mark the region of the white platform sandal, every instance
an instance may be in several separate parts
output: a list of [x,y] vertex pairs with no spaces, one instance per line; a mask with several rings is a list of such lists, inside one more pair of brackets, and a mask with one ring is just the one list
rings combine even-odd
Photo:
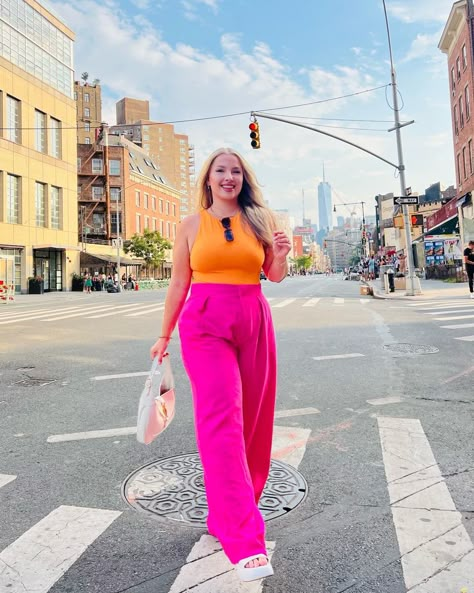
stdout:
[[[268,558],[263,554],[257,554],[240,560],[236,566],[238,575],[241,581],[248,582],[265,578],[274,574],[272,566]],[[252,567],[246,567],[247,564],[262,557],[262,556],[267,558],[267,564],[262,566]]]

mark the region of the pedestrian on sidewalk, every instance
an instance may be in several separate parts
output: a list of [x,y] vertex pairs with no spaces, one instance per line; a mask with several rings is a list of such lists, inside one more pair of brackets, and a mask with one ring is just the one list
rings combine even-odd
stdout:
[[[179,226],[174,248],[172,276],[166,299],[161,335],[151,349],[151,355],[161,362],[178,319],[183,361],[192,386],[197,443],[202,463],[209,512],[207,522],[209,533],[219,539],[228,558],[234,564],[242,581],[251,581],[274,574],[266,550],[264,520],[257,505],[269,474],[276,389],[276,347],[270,308],[261,290],[260,273],[262,269],[269,280],[280,283],[287,275],[287,256],[292,245],[284,232],[276,230],[274,216],[266,205],[253,171],[240,155],[232,149],[224,148],[211,153],[202,169],[196,186],[201,211],[184,219]],[[190,297],[186,299],[190,285]]]
[[470,298],[474,300],[474,288],[473,284],[474,272],[474,241],[470,240],[468,244],[464,251],[464,260],[469,284]]

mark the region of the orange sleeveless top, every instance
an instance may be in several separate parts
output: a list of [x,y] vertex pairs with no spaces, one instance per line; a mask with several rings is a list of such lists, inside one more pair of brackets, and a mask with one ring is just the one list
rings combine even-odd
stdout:
[[207,210],[201,210],[200,215],[200,225],[190,255],[190,263],[193,274],[193,282],[198,283],[239,284],[260,284],[260,271],[261,271],[265,256],[263,247],[251,230],[244,226],[240,212],[231,218],[230,227],[234,236],[234,241],[227,241],[224,234],[224,228],[220,220],[211,215]]

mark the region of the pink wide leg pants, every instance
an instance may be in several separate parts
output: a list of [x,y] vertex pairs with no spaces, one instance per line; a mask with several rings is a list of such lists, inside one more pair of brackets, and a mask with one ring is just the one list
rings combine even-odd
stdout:
[[209,532],[219,539],[226,554],[232,563],[255,554],[266,553],[264,520],[257,506],[269,473],[276,390],[276,347],[270,308],[258,285],[192,284],[191,294],[183,309],[179,323],[183,360],[192,386],[197,443],[203,467],[209,513],[207,521]]

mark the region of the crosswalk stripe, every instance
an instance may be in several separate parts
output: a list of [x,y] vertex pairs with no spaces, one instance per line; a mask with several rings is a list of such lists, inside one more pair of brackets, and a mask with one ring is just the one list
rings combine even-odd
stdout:
[[150,313],[164,310],[164,305],[159,305],[148,309],[134,313],[128,314],[125,316],[130,317],[135,317],[143,315]]
[[463,341],[474,341],[474,335],[469,335],[471,336],[455,337],[454,339],[460,340]]
[[467,304],[463,305],[464,304],[456,303],[458,304],[444,305],[436,306],[424,308],[420,308],[416,310],[419,311],[432,311],[436,310],[443,311],[447,311],[451,309],[455,309],[458,307],[466,307],[472,310],[474,309],[474,306],[472,305]]
[[[45,312],[38,314],[24,314],[10,318],[10,319],[0,321],[0,324],[8,324],[25,321],[28,321],[42,318],[47,317],[53,314],[53,311],[49,310]],[[76,306],[65,309],[56,310],[55,313],[68,311],[76,311],[80,308]]]
[[69,506],[59,506],[0,553],[0,590],[12,593],[23,593],[30,591],[36,593],[46,593],[86,550],[112,523],[122,512]]
[[452,314],[463,313],[472,312],[473,310],[471,307],[470,309],[466,309],[448,310],[438,310],[433,312],[423,313],[426,315],[434,315],[447,314],[451,315]]
[[366,299],[360,299],[360,303],[364,305],[368,304],[369,303],[373,301]]
[[452,317],[438,317],[434,318],[435,320],[442,321],[458,320],[463,319],[473,319],[474,317],[474,315],[464,315],[456,316],[456,315]]
[[[82,310],[78,312],[69,313],[65,315],[55,316],[51,316],[51,315],[47,318],[43,319],[43,321],[56,321],[76,317],[87,316],[88,313],[104,311],[104,310],[109,311],[114,307],[109,304],[105,305],[90,307],[89,306],[86,310]],[[122,306],[116,306],[116,308],[121,308],[125,306],[130,306],[128,305],[124,305]]]
[[15,477],[17,476],[13,475],[0,474],[0,488],[15,480],[17,478]]
[[402,418],[377,417],[393,520],[398,540],[406,588],[412,593],[445,593],[449,591],[458,591],[467,584],[474,584],[474,550],[472,541],[463,525],[462,516],[457,510],[419,420]]
[[470,328],[474,327],[474,323],[469,323],[465,324],[456,324],[452,325],[440,326],[441,328],[446,329],[459,329]]
[[336,297],[334,300],[334,304],[344,304],[344,298],[342,298]]
[[311,307],[317,305],[320,300],[320,298],[311,298],[303,304],[303,307]]
[[124,309],[124,310],[132,308],[140,308],[147,305],[138,305],[134,303],[130,303],[132,304],[128,304],[119,306],[115,306],[109,307],[109,308],[106,313],[100,313],[96,315],[91,316],[87,316],[84,318],[89,319],[94,319],[101,318],[114,315],[118,312],[117,310],[120,309]]
[[296,300],[296,298],[288,298],[290,299],[286,299],[279,303],[275,305],[272,305],[273,308],[281,308],[286,306],[290,304]]
[[409,307],[419,307],[429,305],[431,306],[448,304],[459,304],[460,301],[458,300],[444,301],[441,300],[437,301],[425,301],[414,303],[410,303],[406,305]]
[[[169,592],[170,593],[183,593],[191,590],[196,593],[215,593],[219,592],[232,593],[261,593],[263,586],[263,580],[242,584],[239,580],[234,569],[222,551],[217,539],[205,534],[193,547],[191,552],[187,558],[186,563],[181,569]],[[302,428],[275,426],[272,450],[272,457],[284,461],[297,469],[302,459],[312,430]],[[275,546],[275,542],[266,541],[269,556],[271,560]]]
[[366,356],[360,353],[348,353],[350,354],[332,355],[314,357],[311,357],[315,360],[321,361],[324,360],[349,359],[347,358],[350,358],[362,357]]

